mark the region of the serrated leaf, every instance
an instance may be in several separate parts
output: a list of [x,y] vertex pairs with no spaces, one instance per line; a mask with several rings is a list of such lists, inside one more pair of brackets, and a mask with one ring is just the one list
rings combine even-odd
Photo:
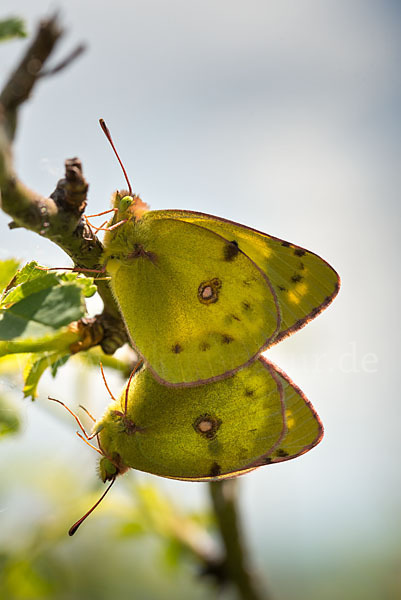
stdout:
[[86,314],[85,297],[91,296],[96,290],[93,280],[78,273],[55,273],[40,269],[35,261],[26,265],[15,274],[11,272],[11,264],[8,272],[14,276],[5,288],[0,301],[0,339],[1,353],[5,355],[10,352],[32,353],[24,372],[24,395],[35,398],[40,378],[47,367],[51,367],[53,377],[70,356],[70,344],[76,340],[77,332],[69,327],[70,324],[79,320]]
[[46,289],[60,285],[74,285],[81,290],[85,297],[91,297],[96,291],[96,287],[93,282],[93,278],[83,276],[78,273],[57,273],[44,270],[34,261],[32,261],[19,270],[3,292],[0,301],[0,308],[9,308],[14,304],[34,294]]
[[36,262],[31,262],[19,270],[3,292],[0,303],[0,340],[31,339],[43,337],[65,325],[78,320],[85,315],[85,306],[84,297],[92,296],[96,289],[92,278],[83,277],[76,273],[58,274],[38,269]]
[[0,313],[0,340],[25,339],[41,337],[84,316],[85,312],[85,307],[80,288],[74,284],[67,284],[60,286],[50,287],[31,294]]
[[68,361],[71,356],[71,354],[67,354],[63,356],[62,356],[55,361],[51,366],[51,374],[53,378],[56,377],[58,369],[62,366]]
[[21,38],[27,36],[27,34],[24,21],[20,18],[16,17],[12,17],[0,21],[0,42],[17,37]]
[[60,361],[64,360],[65,355],[60,355],[60,353],[44,353],[40,354],[33,354],[31,359],[24,368],[24,384],[23,391],[24,397],[29,397],[33,400],[37,397],[37,389],[40,379],[46,368],[51,367],[51,368]]
[[11,434],[16,433],[20,427],[20,423],[19,418],[16,412],[3,397],[0,396],[0,437]]
[[92,277],[88,277],[78,273],[67,273],[58,274],[61,280],[67,282],[71,282],[79,286],[82,290],[83,295],[86,297],[90,297],[94,295],[97,291],[97,287]]
[[7,286],[14,276],[18,269],[19,265],[19,261],[15,259],[8,259],[0,261],[0,290],[3,290]]
[[[50,274],[45,271],[38,270],[38,265],[35,261],[31,261],[25,265],[19,270],[15,274],[13,278],[8,284],[2,294],[0,307],[4,301],[6,305],[5,299],[10,295],[10,299],[8,302],[10,305],[13,302],[11,294],[17,290],[18,290],[21,285],[35,279],[39,279],[45,275]],[[20,297],[17,297],[15,301],[21,300],[24,296],[20,291]],[[55,275],[55,273],[51,273],[51,275]]]

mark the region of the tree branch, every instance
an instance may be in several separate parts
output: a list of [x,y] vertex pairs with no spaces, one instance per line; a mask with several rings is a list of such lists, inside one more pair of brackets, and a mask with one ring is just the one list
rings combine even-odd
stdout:
[[[41,23],[36,35],[19,64],[10,77],[0,95],[0,173],[1,207],[13,220],[10,224],[11,228],[24,227],[52,241],[68,254],[78,268],[101,270],[102,244],[82,217],[87,204],[86,199],[88,184],[84,178],[81,163],[78,158],[68,159],[65,164],[66,169],[65,177],[58,182],[55,191],[48,197],[44,197],[25,186],[14,171],[12,151],[12,144],[17,125],[18,109],[29,97],[36,83],[41,76],[49,73],[42,70],[43,66],[51,54],[62,33],[55,16]],[[128,340],[124,324],[107,282],[94,279],[104,304],[104,311],[98,318],[104,334],[100,344],[105,353],[112,353]],[[54,69],[57,71],[71,63],[72,58],[81,53],[82,49],[77,50]]]
[[225,557],[224,566],[227,580],[233,583],[237,589],[241,600],[269,600],[269,596],[262,589],[259,581],[250,569],[248,564],[244,541],[239,521],[237,497],[238,483],[237,479],[230,479],[225,481],[209,482],[209,489],[215,514],[225,550]]

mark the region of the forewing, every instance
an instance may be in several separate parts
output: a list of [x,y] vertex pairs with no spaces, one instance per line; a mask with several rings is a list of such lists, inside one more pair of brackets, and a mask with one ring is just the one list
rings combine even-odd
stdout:
[[200,226],[173,219],[151,219],[151,212],[135,228],[135,243],[126,250],[129,259],[120,262],[118,268],[113,268],[112,286],[134,344],[157,379],[167,385],[195,385],[225,377],[253,360],[274,338],[280,326],[280,315],[275,294],[265,273],[243,252],[217,233]]
[[331,266],[319,256],[303,248],[237,223],[209,215],[188,211],[172,210],[170,211],[155,211],[151,213],[156,217],[163,218],[170,215],[188,222],[201,225],[223,236],[228,240],[237,242],[238,246],[266,273],[276,292],[281,312],[281,323],[279,333],[271,343],[276,343],[286,336],[302,327],[328,306],[338,292],[340,283],[339,276]]

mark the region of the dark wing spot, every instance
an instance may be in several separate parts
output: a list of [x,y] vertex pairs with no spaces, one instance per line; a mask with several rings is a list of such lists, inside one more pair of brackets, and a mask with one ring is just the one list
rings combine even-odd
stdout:
[[244,301],[240,304],[242,304],[243,309],[247,311],[251,310],[251,305],[246,301]]
[[222,285],[221,280],[217,278],[213,278],[212,280],[202,282],[199,286],[198,289],[197,295],[200,302],[207,305],[217,302],[218,298],[219,291]]
[[221,473],[221,466],[216,462],[214,462],[211,467],[209,475],[213,477],[216,477],[220,475]]
[[298,267],[299,270],[304,270],[305,267],[303,262],[301,261],[300,260]]
[[239,251],[238,243],[234,240],[232,241],[227,243],[224,247],[224,260],[226,261],[230,261],[234,260],[237,255],[238,255]]
[[288,242],[284,241],[280,244],[284,247],[289,247],[292,245]]
[[236,315],[233,314],[231,315],[232,319],[233,319],[240,322],[242,320]]
[[276,456],[281,457],[287,457],[289,454],[285,450],[281,449],[279,449],[278,451],[277,449]]
[[297,256],[301,257],[305,255],[305,251],[304,250],[300,248],[296,248],[294,251],[294,255]]
[[245,396],[250,397],[252,397],[254,394],[254,390],[247,388],[245,391]]
[[231,336],[227,334],[223,334],[222,336],[221,343],[224,344],[229,344],[233,342],[234,340],[235,339]]
[[271,457],[268,457],[264,459],[264,464],[267,465],[272,463],[272,461]]
[[291,277],[291,281],[294,283],[297,283],[302,281],[303,280],[303,276],[298,273],[296,273]]
[[206,351],[210,349],[210,344],[206,342],[201,342],[199,345],[199,349],[202,351]]
[[216,436],[218,430],[222,422],[222,421],[215,416],[206,413],[206,414],[201,415],[196,419],[192,425],[195,431],[203,437],[209,440],[213,440]]
[[278,286],[278,289],[283,292],[288,291],[287,288],[286,288],[283,286]]
[[183,350],[182,346],[180,344],[176,343],[177,344],[173,345],[172,350],[173,353],[178,354]]

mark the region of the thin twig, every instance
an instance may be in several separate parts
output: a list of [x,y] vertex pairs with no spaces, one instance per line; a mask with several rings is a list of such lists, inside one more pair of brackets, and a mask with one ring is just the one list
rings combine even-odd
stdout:
[[84,44],[81,44],[75,48],[72,52],[59,63],[55,66],[47,70],[43,70],[39,73],[39,77],[43,78],[44,77],[51,76],[59,72],[64,69],[79,56],[85,51],[86,47]]

